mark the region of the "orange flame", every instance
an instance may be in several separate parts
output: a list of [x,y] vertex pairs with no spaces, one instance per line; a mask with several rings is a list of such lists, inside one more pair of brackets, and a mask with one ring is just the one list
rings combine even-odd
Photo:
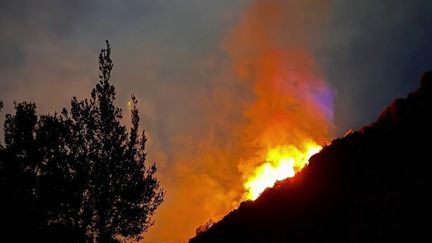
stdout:
[[254,172],[247,180],[244,184],[245,189],[247,190],[246,197],[248,199],[255,200],[265,189],[273,186],[276,182],[293,176],[305,166],[307,165],[310,158],[312,156],[321,150],[321,146],[313,142],[307,142],[304,147],[303,151],[292,145],[288,145],[271,148],[267,151],[266,162],[256,168]]
[[246,152],[244,157],[239,161],[239,168],[243,175],[244,198],[254,200],[267,188],[273,186],[277,181],[293,176],[307,164],[310,157],[321,150],[320,144],[328,142],[331,133],[333,114],[333,92],[323,79],[316,65],[314,56],[309,45],[318,31],[324,17],[314,10],[324,10],[328,4],[328,0],[292,0],[288,1],[268,0],[256,0],[232,33],[226,44],[226,48],[230,54],[239,77],[254,88],[254,99],[247,108],[246,116],[249,122],[244,128],[244,143],[246,147],[255,147],[251,152]]

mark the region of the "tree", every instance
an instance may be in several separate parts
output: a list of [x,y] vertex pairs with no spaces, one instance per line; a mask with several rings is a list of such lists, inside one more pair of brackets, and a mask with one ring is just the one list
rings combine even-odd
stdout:
[[120,122],[122,118],[122,110],[114,105],[116,91],[110,81],[113,64],[110,56],[111,48],[107,40],[106,49],[102,49],[99,58],[100,81],[91,92],[91,98],[79,102],[75,97],[72,101],[70,112],[63,110],[63,118],[71,121],[72,140],[70,144],[71,152],[75,158],[79,178],[80,176],[82,196],[80,210],[80,223],[89,238],[104,242],[114,241],[117,236],[128,237],[139,239],[141,233],[151,226],[151,216],[163,200],[164,192],[161,188],[158,181],[154,176],[156,169],[155,163],[146,167],[145,144],[147,140],[144,132],[139,133],[139,117],[136,98],[132,95],[132,104],[131,113],[132,125],[129,132]]
[[71,149],[74,147],[72,136],[72,124],[70,120],[56,114],[52,116],[50,115],[41,116],[38,122],[38,127],[36,131],[36,142],[38,145],[41,156],[39,164],[37,187],[37,210],[43,223],[39,229],[41,240],[55,242],[83,242],[86,238],[86,233],[80,222],[80,209],[82,202],[82,189],[85,182],[81,174],[86,167],[77,160],[76,151]]
[[136,98],[132,96],[131,118],[132,122],[130,131],[121,123],[122,111],[115,104],[115,88],[110,82],[112,68],[111,49],[107,40],[106,48],[101,50],[99,57],[100,80],[91,93],[91,97],[80,101],[74,97],[69,110],[64,108],[61,114],[36,116],[36,106],[32,103],[15,103],[15,115],[6,114],[5,129],[5,146],[0,146],[0,183],[2,223],[9,224],[5,231],[12,230],[26,231],[35,240],[55,242],[116,242],[120,238],[140,239],[142,233],[152,225],[151,217],[163,200],[164,192],[155,176],[156,170],[155,164],[147,165],[146,160],[145,144],[147,140],[144,131],[140,133],[139,124],[140,120]]
[[[6,114],[4,133],[5,146],[0,148],[0,172],[1,212],[1,219],[4,226],[2,235],[4,239],[14,229],[18,228],[24,230],[29,234],[34,235],[39,224],[38,216],[36,212],[36,192],[37,168],[39,155],[37,145],[35,141],[35,131],[37,123],[36,104],[23,102],[23,103],[15,103],[15,115]],[[25,235],[19,235],[18,240]]]

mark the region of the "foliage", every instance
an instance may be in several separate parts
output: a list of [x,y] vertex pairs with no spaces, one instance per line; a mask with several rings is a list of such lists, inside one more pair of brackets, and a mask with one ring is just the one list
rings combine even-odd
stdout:
[[[142,233],[152,225],[151,217],[164,198],[164,192],[155,176],[156,170],[155,164],[147,165],[145,147],[147,141],[144,131],[140,133],[139,124],[140,120],[136,98],[132,96],[131,118],[132,122],[130,132],[121,122],[123,111],[114,104],[116,94],[114,86],[110,82],[113,65],[110,55],[111,47],[107,41],[107,47],[100,52],[99,59],[100,81],[92,91],[89,99],[79,100],[73,97],[70,110],[64,108],[61,114],[37,116],[35,103],[15,103],[15,115],[6,114],[4,147],[0,147],[0,192],[4,199],[1,203],[2,223],[7,223],[4,235],[17,230],[31,233],[32,239],[67,242],[115,242],[119,237],[126,238],[140,239]],[[23,234],[19,240],[27,240]]]

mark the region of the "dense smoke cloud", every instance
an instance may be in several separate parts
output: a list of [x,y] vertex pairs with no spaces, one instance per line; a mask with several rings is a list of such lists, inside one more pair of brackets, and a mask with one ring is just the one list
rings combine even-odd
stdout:
[[226,48],[231,57],[239,79],[244,81],[248,86],[252,87],[255,95],[254,99],[248,106],[245,111],[248,123],[244,128],[241,142],[246,146],[254,146],[255,151],[244,155],[239,166],[244,178],[253,171],[254,167],[264,162],[266,151],[277,146],[294,146],[303,150],[306,143],[310,141],[321,144],[329,141],[333,126],[333,91],[323,79],[311,50],[312,40],[319,38],[318,31],[328,16],[328,1],[258,1],[254,2],[244,15],[240,22],[232,31],[226,42]]

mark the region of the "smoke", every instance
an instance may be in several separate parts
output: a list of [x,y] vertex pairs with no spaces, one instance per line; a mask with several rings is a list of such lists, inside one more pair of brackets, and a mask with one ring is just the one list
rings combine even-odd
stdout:
[[[157,222],[145,236],[144,242],[159,242],[160,238],[167,242],[183,242],[194,235],[197,227],[210,219],[217,220],[237,206],[240,201],[243,191],[240,174],[237,167],[237,163],[243,154],[241,139],[241,131],[246,124],[243,112],[247,102],[251,96],[249,88],[232,78],[236,75],[232,75],[229,70],[220,70],[220,75],[211,78],[211,88],[207,91],[203,91],[199,94],[190,94],[197,106],[195,120],[184,129],[170,134],[169,139],[170,148],[168,155],[166,149],[160,148],[158,144],[152,144],[149,150],[153,160],[159,162],[166,161],[167,166],[161,169],[159,173],[163,184],[167,191],[166,200],[158,211],[155,218]],[[209,69],[217,68],[224,64],[220,60],[210,61]]]
[[326,15],[328,2],[326,0],[284,1],[272,0],[268,1],[256,1],[246,13],[242,20],[227,39],[226,49],[232,58],[235,70],[239,78],[253,87],[255,94],[255,99],[248,107],[246,113],[248,123],[243,132],[242,143],[251,146],[255,146],[255,157],[247,153],[238,167],[245,177],[249,176],[255,167],[263,162],[267,150],[279,146],[289,145],[302,149],[310,141],[321,144],[329,141],[332,130],[333,112],[333,91],[324,81],[318,68],[311,50],[312,40],[316,40],[320,25],[326,20]]
[[219,69],[219,74],[208,79],[212,80],[210,94],[196,101],[200,106],[200,119],[196,121],[190,131],[178,132],[172,139],[173,158],[164,158],[173,161],[173,167],[163,171],[164,184],[168,189],[175,188],[169,191],[167,199],[156,218],[159,225],[146,236],[163,235],[168,239],[184,239],[192,236],[199,225],[206,223],[209,219],[218,220],[229,211],[236,207],[244,197],[245,190],[243,186],[246,178],[263,160],[264,151],[270,147],[284,145],[292,145],[300,148],[309,141],[320,143],[329,141],[332,129],[333,109],[333,91],[323,80],[310,49],[311,40],[315,40],[321,23],[326,20],[327,0],[298,0],[288,1],[266,0],[256,0],[249,6],[233,29],[229,31],[222,45],[226,57],[216,57],[208,61],[207,69]]

